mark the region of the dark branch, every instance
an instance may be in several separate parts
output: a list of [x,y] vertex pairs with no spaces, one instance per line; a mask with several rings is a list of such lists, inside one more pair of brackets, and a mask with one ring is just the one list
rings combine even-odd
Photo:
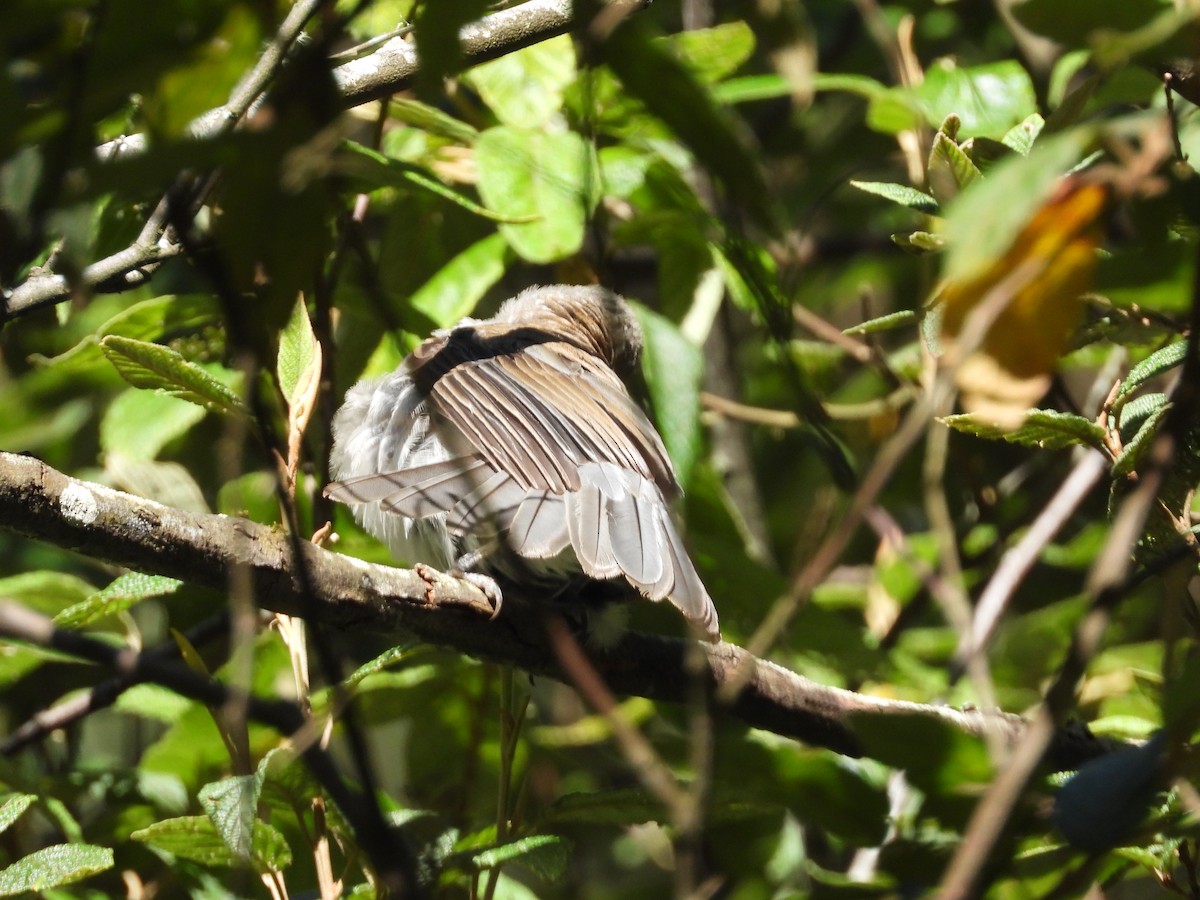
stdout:
[[[243,565],[250,574],[258,604],[267,609],[296,616],[305,610],[301,585],[294,572],[290,540],[282,532],[242,519],[186,512],[69,477],[32,458],[0,452],[0,528],[140,571],[164,575],[223,590],[231,567]],[[491,604],[472,584],[447,577],[436,584],[431,602],[429,585],[413,571],[373,565],[303,543],[306,568],[322,623],[345,629],[408,630],[423,640],[561,680],[562,676],[537,609],[506,602],[501,618],[490,622]],[[704,645],[710,691],[730,683],[740,668],[749,667],[752,677],[724,711],[753,726],[852,756],[864,753],[853,724],[856,716],[891,715],[933,717],[975,736],[994,730],[1015,743],[1026,726],[1018,716],[880,699],[821,685],[727,643]],[[614,692],[676,703],[687,701],[690,682],[685,658],[688,641],[629,632],[610,647],[588,652],[593,666]],[[1060,733],[1049,760],[1056,769],[1074,767],[1111,749],[1084,731]]]

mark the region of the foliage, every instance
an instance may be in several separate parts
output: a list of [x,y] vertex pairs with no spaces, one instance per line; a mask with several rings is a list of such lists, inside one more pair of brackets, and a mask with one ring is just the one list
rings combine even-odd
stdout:
[[[985,5],[956,2],[716,4],[715,21],[695,25],[691,2],[632,9],[576,4],[589,25],[473,66],[453,36],[490,5],[374,0],[328,4],[240,126],[203,124],[202,114],[226,101],[280,27],[286,4],[11,0],[0,11],[0,280],[6,305],[60,274],[69,288],[46,303],[10,308],[0,340],[0,450],[31,454],[68,473],[188,510],[246,516],[309,537],[331,520],[341,553],[395,563],[323,495],[331,413],[351,383],[393,368],[417,340],[537,283],[604,281],[634,300],[646,338],[641,387],[681,477],[689,546],[731,642],[746,644],[805,573],[826,567],[768,654],[809,678],[876,698],[1033,711],[1073,663],[1073,634],[1102,599],[1105,637],[1050,711],[1131,744],[1063,777],[1039,770],[1019,796],[976,887],[998,898],[1197,884],[1193,735],[1200,721],[1193,595],[1192,496],[1200,474],[1200,417],[1187,385],[1198,228],[1200,115],[1181,95],[1168,107],[1157,70],[1178,71],[1184,95],[1198,36],[1195,14],[1165,0],[1022,0],[1005,19]],[[680,793],[703,803],[696,829],[646,783],[611,718],[590,713],[569,687],[384,634],[326,635],[350,676],[335,686],[297,619],[248,616],[243,586],[221,595],[154,573],[130,573],[1,531],[0,596],[117,646],[173,646],[192,669],[263,696],[299,699],[344,748],[347,698],[370,746],[379,803],[413,849],[426,887],[445,896],[653,897],[710,883],[736,897],[923,894],[939,885],[1005,755],[945,723],[865,712],[853,722],[867,758],[851,760],[713,715],[710,748],[698,707],[620,699],[616,715],[645,734]],[[148,683],[120,686],[111,706],[0,763],[0,894],[53,890],[53,896],[280,896],[375,890],[360,835],[276,731]],[[1105,483],[1082,494],[1007,596],[994,639],[960,678],[971,609],[1007,552],[1020,543],[1085,451],[1105,456]],[[412,17],[425,68],[415,84],[387,101],[341,110],[335,55]],[[4,732],[108,677],[60,652],[6,641],[0,644]],[[1108,544],[1108,523],[1157,471],[1157,438],[1170,431],[1177,449],[1133,546]],[[633,604],[628,627],[680,631],[668,609]],[[100,279],[91,264],[158,247],[138,265]],[[1130,557],[1134,575],[1101,597],[1095,575]],[[862,511],[835,563],[821,557],[822,541]]]

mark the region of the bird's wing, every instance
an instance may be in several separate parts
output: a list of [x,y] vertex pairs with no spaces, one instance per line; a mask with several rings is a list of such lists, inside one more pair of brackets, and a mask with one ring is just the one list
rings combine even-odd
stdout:
[[606,365],[568,343],[550,342],[530,345],[518,352],[499,354],[458,364],[438,377],[428,395],[431,407],[467,439],[473,450],[498,471],[507,472],[526,489],[563,494],[580,489],[579,467],[589,462],[608,463],[634,472],[655,483],[667,498],[679,492],[668,456],[654,428],[615,375]]

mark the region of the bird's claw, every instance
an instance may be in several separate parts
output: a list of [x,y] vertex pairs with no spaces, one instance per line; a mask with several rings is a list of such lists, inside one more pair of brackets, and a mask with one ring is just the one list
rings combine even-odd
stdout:
[[503,593],[497,582],[492,578],[484,574],[472,572],[465,572],[454,570],[452,574],[467,581],[475,586],[485,595],[492,607],[492,612],[489,618],[493,621],[499,616],[503,601]]
[[490,619],[495,620],[500,613],[503,600],[503,593],[497,582],[489,576],[474,572],[465,572],[457,568],[452,569],[444,574],[427,564],[420,563],[413,565],[413,571],[426,583],[426,602],[431,605],[436,603],[436,589],[439,579],[448,576],[464,580],[476,587],[482,592],[492,608]]

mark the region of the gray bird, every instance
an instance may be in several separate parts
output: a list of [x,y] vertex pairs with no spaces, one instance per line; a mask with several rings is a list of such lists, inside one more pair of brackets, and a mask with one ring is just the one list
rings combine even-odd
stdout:
[[661,439],[618,376],[633,371],[642,347],[641,329],[624,299],[600,286],[531,287],[505,303],[493,319],[466,319],[424,341],[393,373],[352,386],[333,422],[332,477],[326,496],[352,506],[356,519],[400,558],[465,573],[477,568],[521,582],[530,574],[563,586],[582,574],[599,581],[622,577],[650,600],[669,599],[709,640],[720,640],[716,612],[673,523],[668,504],[681,492]]

